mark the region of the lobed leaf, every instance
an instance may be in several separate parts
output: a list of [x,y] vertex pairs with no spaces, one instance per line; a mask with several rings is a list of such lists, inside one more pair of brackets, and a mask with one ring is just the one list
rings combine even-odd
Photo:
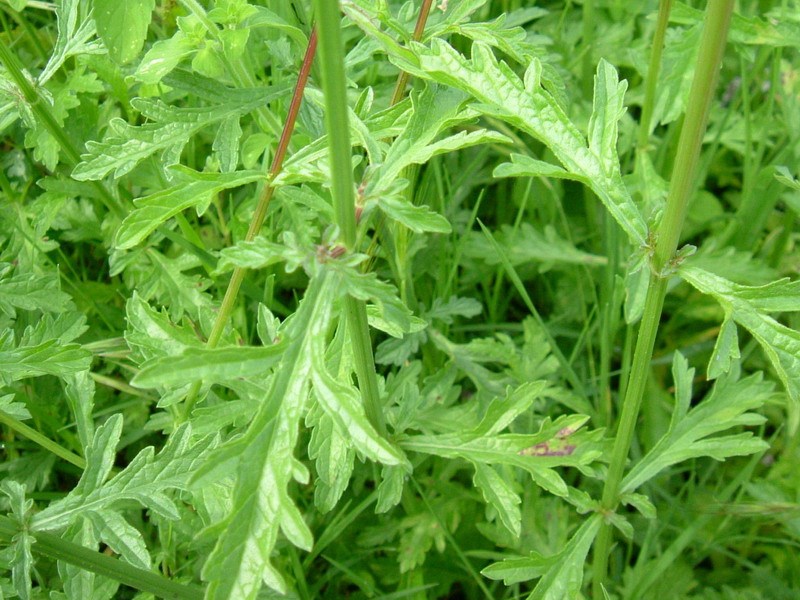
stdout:
[[162,224],[172,217],[186,209],[208,203],[213,196],[223,190],[237,187],[265,179],[267,175],[256,171],[241,171],[222,173],[201,173],[185,167],[180,167],[175,170],[180,173],[182,181],[176,185],[148,196],[134,200],[136,207],[123,221],[116,234],[115,245],[118,249],[129,249],[139,243]]

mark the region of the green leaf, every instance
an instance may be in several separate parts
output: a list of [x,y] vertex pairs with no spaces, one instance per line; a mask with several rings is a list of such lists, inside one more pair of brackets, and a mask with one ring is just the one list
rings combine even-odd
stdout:
[[128,301],[126,311],[128,322],[128,327],[125,332],[125,338],[129,346],[136,351],[143,361],[156,358],[179,355],[188,348],[202,348],[203,344],[194,333],[171,322],[166,311],[157,312],[134,291]]
[[756,426],[764,422],[765,418],[751,411],[761,407],[771,395],[773,386],[763,381],[761,374],[755,374],[737,382],[731,373],[717,380],[709,395],[696,406],[690,409],[691,393],[691,382],[694,370],[689,368],[685,359],[676,351],[673,363],[673,375],[676,386],[675,404],[669,428],[656,444],[629,472],[621,484],[621,493],[632,492],[670,466],[692,458],[707,456],[721,461],[730,456],[742,456],[765,450],[769,445],[749,432],[712,436],[733,427],[742,426]]
[[[562,437],[565,431],[575,432],[588,418],[582,415],[561,416],[555,421],[546,420],[537,434],[505,434],[481,435],[470,432],[461,432],[436,435],[421,435],[411,436],[401,441],[401,447],[407,450],[449,458],[460,458],[489,465],[506,465],[518,467],[528,472],[536,484],[557,496],[568,496],[568,487],[553,467],[564,465],[578,466],[587,464],[599,457],[600,451],[591,444],[583,445],[571,439],[568,446]],[[505,421],[507,416],[501,415],[501,419]]]
[[519,496],[514,490],[511,484],[493,467],[474,462],[475,473],[473,479],[474,484],[481,492],[485,501],[496,510],[502,523],[514,537],[519,537],[521,530],[521,512],[519,507],[521,500]]
[[195,43],[179,29],[171,38],[155,42],[142,59],[134,75],[136,79],[144,83],[151,84],[157,83],[180,64],[182,60],[197,50]]
[[13,347],[6,332],[6,336],[0,335],[0,382],[6,383],[30,377],[46,375],[64,376],[88,370],[92,360],[91,353],[83,349],[77,344],[67,344],[61,345],[56,338],[46,342],[32,346],[23,346]]
[[[132,170],[138,163],[157,152],[179,150],[186,144],[190,137],[205,127],[219,122],[233,115],[241,115],[263,106],[283,95],[286,89],[283,85],[269,88],[232,90],[225,100],[213,107],[180,108],[167,105],[157,99],[135,98],[130,104],[150,121],[137,127],[118,118],[112,119],[109,123],[108,131],[102,142],[91,141],[86,143],[87,153],[81,156],[82,160],[73,170],[72,175],[77,180],[100,180],[113,171],[113,177],[119,178]],[[212,85],[211,92],[217,91]]]
[[356,389],[337,380],[329,374],[324,363],[324,346],[323,339],[313,340],[311,351],[313,355],[312,380],[316,398],[324,410],[333,420],[341,432],[345,432],[348,438],[357,450],[373,460],[388,465],[406,465],[410,466],[403,452],[379,435],[367,419],[360,397]]
[[89,511],[83,515],[93,525],[97,538],[118,554],[126,561],[132,565],[146,569],[150,569],[150,557],[140,532],[126,521],[117,513],[111,510],[101,510],[99,511]]
[[541,577],[533,592],[528,596],[528,600],[560,600],[579,597],[587,555],[594,539],[600,528],[602,520],[597,513],[585,520],[561,552],[548,558],[534,552],[527,558],[508,559],[488,566],[480,573],[492,579],[503,579],[507,585]]
[[137,387],[150,388],[162,386],[183,385],[196,381],[217,382],[257,375],[262,375],[280,360],[281,355],[288,344],[284,341],[265,347],[249,347],[245,346],[209,349],[205,348],[187,348],[179,356],[166,356],[147,363],[141,371],[132,379],[131,384]]
[[118,249],[128,249],[138,244],[163,223],[177,214],[188,208],[207,204],[212,197],[221,191],[265,179],[265,174],[255,171],[243,171],[223,173],[201,173],[185,167],[177,166],[172,170],[180,175],[181,182],[176,185],[148,196],[136,199],[135,203],[136,207],[123,221],[116,234],[115,245]]
[[98,34],[108,50],[110,57],[119,64],[125,64],[137,56],[142,49],[155,5],[155,0],[127,0],[123,2],[118,2],[114,0],[93,0],[93,15],[96,25]]
[[[539,270],[545,270],[557,264],[573,264],[591,266],[601,266],[607,263],[607,258],[581,251],[568,241],[559,236],[554,227],[547,224],[541,232],[529,223],[522,223],[518,228],[503,224],[495,238],[512,266],[527,265],[531,263],[539,263]],[[491,240],[477,232],[473,232],[468,236],[463,252],[465,256],[480,260],[490,265],[503,264],[503,257],[496,252]]]
[[206,597],[210,600],[254,600],[263,583],[283,594],[287,588],[284,578],[270,561],[280,530],[296,546],[309,550],[313,542],[311,533],[289,495],[287,487],[293,476],[293,454],[298,435],[298,424],[304,413],[312,369],[314,338],[325,337],[330,324],[334,294],[334,278],[324,271],[312,279],[287,334],[290,341],[274,377],[268,394],[243,437],[217,452],[197,477],[237,467],[232,509],[227,518],[214,529],[215,534],[220,531],[216,544],[204,567],[203,576],[208,582]]
[[408,472],[407,468],[403,466],[384,466],[381,472],[381,480],[378,486],[378,497],[375,510],[378,514],[387,512],[401,501],[403,489]]
[[58,34],[55,44],[52,49],[47,64],[37,78],[39,85],[43,85],[53,76],[69,57],[82,54],[86,55],[104,52],[102,47],[97,41],[87,42],[95,33],[95,22],[90,19],[79,19],[79,0],[64,0],[56,5],[57,28]]
[[[347,488],[354,468],[354,454],[352,446],[342,429],[334,423],[333,419],[317,407],[316,411],[312,409],[306,419],[306,424],[313,427],[308,448],[308,457],[315,461],[317,476],[315,484],[315,504],[320,511],[325,512],[331,511]],[[314,417],[310,416],[314,413],[319,413]]]
[[156,457],[153,447],[147,447],[138,453],[123,470],[109,479],[122,429],[122,416],[114,415],[96,430],[92,445],[86,455],[87,465],[77,486],[65,497],[52,503],[32,518],[31,527],[34,531],[50,531],[62,529],[90,512],[100,512],[113,509],[123,503],[133,501],[149,509],[165,519],[178,519],[180,515],[174,503],[164,492],[169,489],[187,489],[189,479],[206,453],[212,448],[212,440],[208,438],[200,439],[192,443],[190,426],[186,425],[177,428]]
[[647,237],[647,225],[625,187],[620,171],[616,148],[616,121],[621,115],[621,102],[626,84],[618,81],[616,70],[604,60],[599,63],[596,77],[595,100],[589,143],[566,115],[556,100],[541,85],[541,64],[537,58],[531,62],[522,81],[505,63],[498,61],[488,46],[477,41],[472,48],[472,57],[469,61],[441,39],[432,39],[430,48],[419,44],[411,44],[415,56],[411,61],[405,51],[399,54],[394,46],[386,45],[387,51],[398,66],[423,79],[431,79],[468,93],[482,103],[479,108],[482,113],[502,119],[528,133],[548,146],[567,170],[585,179],[636,246],[644,245]]
[[15,309],[32,310],[41,310],[47,312],[64,312],[71,306],[71,297],[60,290],[60,283],[56,274],[19,273],[13,276],[0,279],[0,312],[12,317],[16,314]]
[[[680,267],[679,274],[701,292],[713,296],[737,324],[748,330],[761,346],[788,392],[795,412],[800,410],[800,333],[783,325],[767,314],[773,312],[800,311],[800,281],[791,281],[784,279],[758,287],[740,285],[688,264]],[[727,356],[734,356],[730,338],[717,343],[722,353],[726,345],[730,348]],[[731,337],[732,333],[729,326],[719,334]],[[721,367],[711,365],[708,369],[716,375]]]
[[546,557],[536,552],[531,552],[528,557],[516,558],[509,558],[492,564],[482,570],[481,574],[490,579],[495,580],[502,579],[505,585],[511,585],[532,580],[541,577],[562,558],[557,554]]

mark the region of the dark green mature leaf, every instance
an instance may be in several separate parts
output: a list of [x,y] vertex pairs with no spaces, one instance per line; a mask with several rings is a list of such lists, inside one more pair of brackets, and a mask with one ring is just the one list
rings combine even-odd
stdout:
[[221,191],[265,179],[266,174],[255,171],[242,171],[223,173],[201,173],[183,166],[175,166],[172,170],[179,175],[181,181],[176,185],[148,196],[140,198],[134,201],[136,208],[126,217],[117,231],[115,244],[118,249],[128,249],[138,244],[163,223],[185,209],[208,204],[211,197]]
[[730,374],[717,381],[708,397],[695,407],[690,409],[691,385],[694,369],[689,369],[687,360],[676,351],[673,363],[673,376],[676,385],[675,404],[669,429],[656,444],[630,471],[622,482],[620,493],[632,492],[671,465],[693,458],[706,456],[719,460],[732,456],[741,456],[756,453],[769,447],[766,443],[749,432],[710,437],[733,427],[742,426],[755,426],[764,422],[765,418],[751,411],[761,407],[771,394],[774,387],[757,374],[738,381]]
[[82,162],[75,167],[71,176],[79,180],[100,180],[113,171],[113,177],[119,178],[132,170],[138,163],[157,152],[163,151],[176,152],[177,156],[190,137],[205,127],[218,123],[231,116],[244,114],[268,103],[284,94],[286,89],[283,85],[269,88],[231,91],[229,98],[213,107],[181,108],[167,105],[156,99],[135,98],[130,103],[151,122],[136,127],[118,118],[110,120],[108,132],[102,142],[91,141],[86,143],[87,154],[82,155]]
[[137,56],[142,49],[155,5],[155,0],[127,0],[123,2],[118,2],[114,0],[93,0],[93,15],[97,28],[98,34],[103,41],[112,59],[119,64],[125,64]]

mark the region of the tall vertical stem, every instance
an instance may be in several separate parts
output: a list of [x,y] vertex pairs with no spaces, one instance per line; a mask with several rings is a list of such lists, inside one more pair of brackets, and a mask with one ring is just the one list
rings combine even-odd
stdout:
[[[354,185],[351,163],[351,149],[344,63],[344,51],[340,25],[342,17],[339,0],[314,0],[314,4],[319,31],[320,56],[326,111],[326,127],[328,138],[331,173],[331,188],[337,222],[345,245],[352,250],[356,241],[355,201],[353,190]],[[364,303],[350,296],[345,296],[345,310],[353,348],[358,381],[366,414],[371,423],[381,435],[386,435],[386,428],[380,403],[371,342]]]
[[[725,46],[734,0],[709,0],[695,73],[689,96],[685,118],[679,141],[665,213],[658,230],[651,268],[650,282],[618,428],[601,502],[604,511],[613,513],[619,502],[619,489],[630,448],[646,383],[666,291],[669,274],[665,268],[675,254],[694,182],[703,136],[706,130],[708,115]],[[593,573],[593,598],[601,599],[607,576],[608,555],[613,534],[608,524],[604,524],[595,543]]]

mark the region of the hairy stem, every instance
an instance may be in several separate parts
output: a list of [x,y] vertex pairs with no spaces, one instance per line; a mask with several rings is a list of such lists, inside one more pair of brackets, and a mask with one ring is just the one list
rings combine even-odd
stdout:
[[[356,241],[355,203],[351,162],[351,150],[342,35],[340,30],[341,12],[338,0],[315,0],[314,4],[319,29],[322,78],[325,96],[326,118],[331,170],[331,187],[337,223],[340,228],[343,244],[352,251]],[[380,403],[371,342],[364,303],[350,296],[345,297],[345,311],[353,349],[359,386],[366,414],[371,423],[380,434],[385,436],[387,431]]]
[[[688,203],[693,187],[701,146],[726,41],[734,0],[710,0],[707,8],[697,65],[680,136],[665,213],[658,230],[651,268],[652,272],[632,364],[601,502],[603,510],[609,513],[615,510],[619,502],[619,489],[630,448],[648,376],[656,336],[666,293],[669,271],[668,267],[677,249]],[[608,557],[613,533],[606,522],[602,528],[595,543],[593,573],[593,598],[602,598],[607,576]]]

